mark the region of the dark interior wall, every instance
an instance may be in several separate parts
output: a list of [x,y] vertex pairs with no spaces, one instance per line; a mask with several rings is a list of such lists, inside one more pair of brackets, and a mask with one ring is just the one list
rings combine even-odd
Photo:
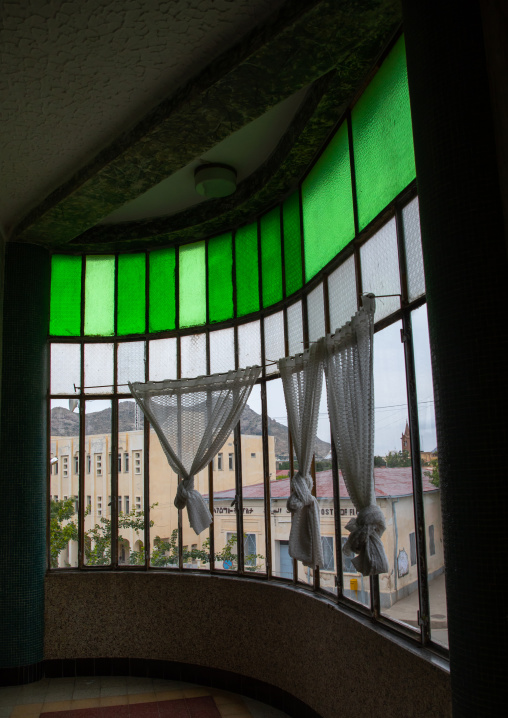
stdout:
[[134,573],[53,573],[46,577],[45,659],[108,657],[132,657],[182,662],[230,671],[274,685],[294,695],[324,717],[397,715],[405,718],[427,716],[438,718],[451,715],[448,674],[436,663],[432,664],[414,650],[408,650],[358,618],[347,615],[328,602],[290,588],[247,580],[207,576]]

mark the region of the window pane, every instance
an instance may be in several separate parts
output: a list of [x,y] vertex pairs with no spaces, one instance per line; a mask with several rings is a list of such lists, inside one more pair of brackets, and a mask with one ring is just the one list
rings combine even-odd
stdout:
[[327,147],[302,184],[302,193],[305,263],[305,275],[307,282],[346,246],[354,238],[354,223],[351,177],[347,125],[343,123]]
[[404,39],[402,35],[352,111],[352,122],[359,223],[360,231],[415,178],[414,154]]
[[[178,483],[177,477],[169,465],[159,440],[154,431],[150,428],[149,447],[149,465],[150,519],[153,524],[150,528],[150,565],[158,567],[178,568],[178,511],[174,505],[174,501]],[[139,483],[139,491],[136,484],[135,501],[141,512],[144,507],[143,492]],[[200,486],[198,481],[196,487]]]
[[206,323],[206,286],[205,263],[205,242],[198,242],[180,247],[179,252],[179,309],[180,327],[187,327]]
[[207,363],[206,360],[206,335],[204,334],[185,336],[181,337],[181,376],[188,378],[205,375]]
[[75,393],[75,386],[81,386],[81,344],[51,344],[51,394],[71,394]]
[[79,458],[79,434],[80,420],[78,399],[74,411],[69,411],[68,400],[51,400],[50,472],[50,520],[51,524],[50,539],[50,568],[78,567],[78,511],[79,477],[75,460]]
[[342,327],[357,312],[357,296],[354,255],[353,255],[328,276],[328,286],[330,321],[330,327],[332,332]]
[[302,255],[299,194],[296,190],[283,204],[284,258],[285,276],[286,288],[287,297],[302,287]]
[[233,432],[213,460],[213,502],[215,562],[215,568],[231,571],[238,571],[237,526],[237,505],[232,503],[236,495],[236,469],[234,460],[232,468],[229,459],[229,454],[236,452]]
[[86,256],[85,290],[85,335],[95,335],[108,336],[114,334],[114,307],[115,259],[111,256]]
[[208,270],[209,314],[210,322],[222,321],[233,317],[233,287],[232,264],[232,236],[230,232],[221,236],[211,239],[208,244]]
[[431,639],[448,647],[448,633],[442,519],[438,456],[435,420],[435,410],[428,326],[427,309],[425,305],[412,312],[412,321],[416,376],[422,469],[429,592],[431,629]]
[[335,516],[334,493],[331,456],[331,436],[325,382],[323,382],[320,404],[316,443],[315,448],[316,492],[319,506],[320,522],[320,528],[324,565],[320,572],[320,587],[336,596],[337,592],[336,582],[337,570],[335,538]]
[[239,362],[239,366],[242,367],[252,366],[261,364],[260,322],[258,319],[257,321],[241,325],[238,328]]
[[299,301],[287,308],[288,335],[289,355],[303,352],[303,333],[302,310],[302,306],[301,301]]
[[85,372],[85,393],[111,393],[113,390],[113,344],[85,344],[84,350]]
[[143,496],[144,486],[144,417],[134,399],[119,401],[118,420],[118,487],[119,507],[118,530],[118,564],[123,565],[144,565],[144,530],[146,517],[142,508],[136,508],[136,499]]
[[237,299],[237,315],[241,316],[259,310],[258,244],[257,223],[255,222],[237,230],[235,237],[236,285]]
[[149,258],[149,331],[153,332],[165,330],[171,330],[175,328],[176,305],[175,300],[175,248],[150,251]]
[[50,334],[65,336],[79,336],[81,329],[81,286],[82,258],[62,255],[53,255],[51,262],[51,298],[50,321]]
[[280,207],[276,207],[262,217],[260,221],[261,241],[262,283],[263,306],[267,307],[281,300],[282,298],[282,267],[281,244]]
[[[261,407],[261,386],[255,385],[251,393],[246,408],[240,422],[241,432],[242,480],[244,551],[244,565],[247,572],[266,573],[266,541],[265,522],[263,453]],[[269,437],[268,451],[269,471],[271,477],[275,479],[275,445],[273,437]]]
[[177,359],[176,355],[177,347],[177,339],[173,338],[162,339],[150,341],[149,346],[149,373],[150,381],[162,381],[168,379],[177,379]]
[[118,302],[117,333],[121,335],[145,332],[145,315],[146,299],[145,295],[146,257],[144,253],[140,254],[124,254],[119,256],[118,263]]
[[419,608],[417,566],[411,564],[411,534],[415,533],[411,456],[409,438],[404,349],[399,337],[402,325],[399,320],[374,336],[375,452],[374,471],[377,504],[384,514],[386,526],[382,539],[390,569],[388,573],[379,576],[381,612],[391,618],[402,622],[418,631],[417,612]]
[[405,249],[406,253],[407,277],[409,301],[412,301],[425,293],[425,281],[422,250],[418,198],[416,198],[403,209],[403,218]]
[[307,304],[309,335],[309,341],[315,341],[324,336],[325,332],[324,302],[323,291],[323,285],[321,282],[307,297]]
[[235,368],[234,330],[233,328],[210,332],[209,336],[210,346],[210,370],[211,374],[226,372]]
[[85,432],[85,478],[83,499],[85,503],[85,552],[84,561],[86,565],[109,565],[111,561],[111,504],[112,500],[111,475],[109,464],[109,456],[111,452],[111,401],[93,401],[87,400],[85,404],[86,425]]
[[[279,358],[285,356],[284,327],[283,312],[282,311],[264,318],[265,363],[268,364],[271,362],[277,362]],[[278,371],[278,365],[275,363],[266,367],[266,373],[270,374]]]
[[[124,342],[118,345],[118,354],[117,358],[118,364],[118,375],[117,377],[118,385],[123,385],[129,382],[145,382],[145,341],[139,342]],[[118,390],[123,393],[128,392],[128,387],[123,386]]]
[[376,294],[376,301],[375,322],[400,309],[400,296],[385,297],[381,295],[400,294],[400,283],[396,229],[395,218],[385,225],[365,244],[360,248],[363,293],[370,293]]

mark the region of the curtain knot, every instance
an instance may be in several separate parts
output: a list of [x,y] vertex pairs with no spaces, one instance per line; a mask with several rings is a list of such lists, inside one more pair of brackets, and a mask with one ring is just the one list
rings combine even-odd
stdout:
[[292,514],[304,507],[312,504],[314,500],[311,491],[313,482],[310,475],[302,475],[299,471],[291,478],[291,492],[287,502],[287,508]]
[[352,560],[353,564],[362,575],[375,575],[387,572],[389,568],[381,537],[386,528],[386,524],[383,513],[377,505],[372,504],[359,511],[356,518],[349,521],[345,528],[351,532],[344,547],[344,551],[351,551],[358,555]]
[[190,492],[194,490],[194,477],[192,476],[189,478],[181,481],[178,485],[175,499],[174,504],[178,509],[182,509],[186,507],[190,494]]

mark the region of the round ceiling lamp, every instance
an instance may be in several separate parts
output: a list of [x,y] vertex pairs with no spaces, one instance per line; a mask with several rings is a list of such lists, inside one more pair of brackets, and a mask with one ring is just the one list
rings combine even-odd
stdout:
[[218,198],[227,196],[233,194],[236,189],[236,180],[237,176],[234,168],[228,165],[215,163],[213,164],[207,164],[197,167],[194,174],[196,192],[206,198]]

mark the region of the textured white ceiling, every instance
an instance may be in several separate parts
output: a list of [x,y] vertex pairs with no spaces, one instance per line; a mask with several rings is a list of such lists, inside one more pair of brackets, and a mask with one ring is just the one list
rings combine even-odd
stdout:
[[0,57],[0,99],[2,130],[0,138],[0,222],[7,231],[32,208],[101,150],[140,120],[149,110],[173,92],[282,4],[285,0],[170,0],[163,2],[136,0],[3,0],[1,4]]

